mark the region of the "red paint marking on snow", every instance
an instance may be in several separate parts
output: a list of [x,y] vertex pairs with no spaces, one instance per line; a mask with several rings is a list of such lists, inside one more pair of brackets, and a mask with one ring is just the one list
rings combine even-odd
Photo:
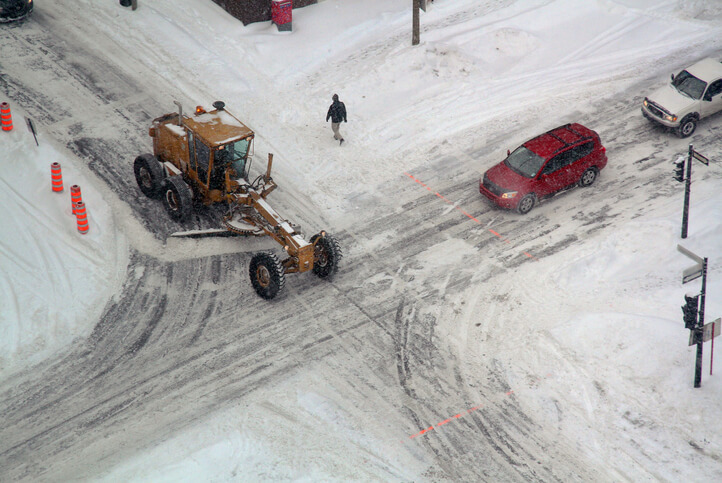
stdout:
[[481,222],[477,219],[471,215],[466,212],[462,209],[458,207],[456,207],[456,209],[469,218],[474,221],[478,224],[481,224]]
[[[431,426],[418,432],[408,437],[412,439],[425,434],[436,428],[440,427],[449,423],[454,419],[461,419],[465,415],[469,414],[482,408],[483,408],[483,405],[479,405],[472,407],[463,413],[459,413],[436,424],[436,426]],[[510,396],[516,392],[514,390],[510,390],[505,393],[506,396]],[[548,378],[552,376],[552,373],[547,373],[543,378]]]
[[454,419],[461,419],[464,415],[469,413],[482,407],[480,406],[476,406],[463,413],[459,413],[439,423],[435,426],[431,426],[409,437],[411,439],[415,438],[424,434],[438,427],[442,426],[449,423]]
[[[405,172],[404,174],[414,181],[421,185],[441,199],[446,202],[453,205],[459,211],[470,219],[481,225],[480,221],[457,206],[438,192],[435,192],[425,184],[415,177],[409,173]],[[496,236],[505,243],[510,243],[510,240],[506,238],[497,232],[492,229],[488,229],[489,232]],[[532,255],[527,252],[523,252],[525,256],[535,261],[538,261],[538,258]]]
[[416,438],[414,437],[420,436],[431,430],[435,429],[434,428],[433,426],[430,427],[425,429],[420,431],[420,432],[410,436],[411,439]]

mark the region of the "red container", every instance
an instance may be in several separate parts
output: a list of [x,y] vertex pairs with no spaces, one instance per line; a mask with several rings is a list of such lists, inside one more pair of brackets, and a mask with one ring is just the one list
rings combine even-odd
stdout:
[[272,22],[276,24],[279,31],[292,31],[292,0],[272,0],[271,3]]

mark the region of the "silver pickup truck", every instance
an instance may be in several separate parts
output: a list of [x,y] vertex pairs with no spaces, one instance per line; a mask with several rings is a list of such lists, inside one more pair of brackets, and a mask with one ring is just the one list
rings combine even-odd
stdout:
[[698,121],[722,110],[722,63],[710,58],[706,58],[686,68],[676,75],[672,75],[671,82],[666,86],[661,88],[643,100],[642,113],[646,118],[676,130],[681,137],[688,137],[695,131]]

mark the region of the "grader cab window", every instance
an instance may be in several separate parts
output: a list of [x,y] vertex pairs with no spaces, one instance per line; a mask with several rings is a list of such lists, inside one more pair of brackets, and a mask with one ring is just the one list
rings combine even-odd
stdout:
[[203,181],[207,180],[210,157],[210,151],[209,147],[205,145],[197,136],[195,139],[195,157],[197,165],[196,171],[200,180]]
[[247,178],[248,174],[247,171],[249,167],[248,158],[250,144],[252,138],[247,138],[228,144],[226,148],[230,154],[231,160],[231,164],[238,178]]

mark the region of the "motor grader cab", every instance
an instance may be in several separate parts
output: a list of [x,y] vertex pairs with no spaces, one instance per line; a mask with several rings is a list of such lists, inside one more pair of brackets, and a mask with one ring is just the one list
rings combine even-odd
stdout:
[[228,211],[222,222],[224,228],[178,232],[174,236],[196,237],[226,235],[269,236],[282,246],[287,256],[282,261],[272,252],[259,252],[252,257],[249,270],[252,285],[260,297],[272,299],[285,287],[285,273],[312,271],[319,277],[326,278],[335,273],[342,254],[335,238],[323,231],[306,241],[295,225],[284,219],[267,203],[266,196],[277,187],[271,176],[273,154],[269,154],[266,172],[249,181],[254,135],[253,131],[225,109],[225,103],[216,101],[211,112],[197,106],[193,117],[184,116],[181,105],[176,102],[178,112],[166,114],[154,119],[149,130],[153,145],[153,154],[141,154],[134,161],[135,177],[141,191],[150,198],[161,197],[170,216],[183,223],[191,217],[194,201],[207,206],[217,203],[227,203]]
[[[251,162],[254,132],[227,111],[223,102],[214,103],[215,110],[209,112],[198,106],[193,117],[184,116],[180,105],[177,113],[171,113],[154,119],[149,131],[153,144],[153,155],[140,155],[135,164],[135,173],[142,191],[151,198],[163,193],[166,207],[171,217],[184,223],[191,216],[193,198],[205,205],[226,201],[229,194],[237,190],[243,182],[247,182]],[[181,175],[176,180],[165,178]],[[161,171],[156,161],[161,161]],[[181,180],[185,181],[187,186],[182,185]],[[163,183],[169,185],[164,190]]]

